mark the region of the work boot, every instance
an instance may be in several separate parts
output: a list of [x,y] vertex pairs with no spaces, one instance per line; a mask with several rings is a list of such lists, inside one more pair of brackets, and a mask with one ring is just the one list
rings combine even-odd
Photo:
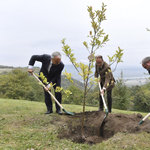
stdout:
[[62,111],[60,110],[56,110],[56,114],[57,113],[60,115],[62,115]]
[[48,111],[44,114],[50,114],[54,112],[51,110],[46,110]]

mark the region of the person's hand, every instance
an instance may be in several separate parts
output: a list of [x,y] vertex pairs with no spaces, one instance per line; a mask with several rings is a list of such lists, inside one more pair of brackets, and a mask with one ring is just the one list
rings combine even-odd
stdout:
[[45,86],[44,88],[47,93],[49,90],[49,88]]
[[28,69],[28,72],[32,74],[30,75],[33,75],[33,70],[32,69]]
[[106,90],[102,89],[100,94],[103,95],[104,95],[104,91]]
[[52,88],[52,84],[48,84],[45,88],[45,92],[46,90],[47,92]]

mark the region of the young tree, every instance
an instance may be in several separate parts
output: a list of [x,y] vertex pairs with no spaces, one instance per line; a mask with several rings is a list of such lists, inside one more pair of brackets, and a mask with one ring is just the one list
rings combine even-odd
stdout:
[[[89,60],[89,64],[87,65],[83,63],[77,63],[76,61],[76,57],[75,59],[73,51],[68,44],[67,46],[64,38],[62,41],[63,46],[62,49],[63,51],[67,57],[68,57],[80,76],[82,77],[84,85],[83,107],[82,128],[82,136],[84,139],[83,131],[84,121],[85,103],[86,97],[88,92],[91,88],[93,85],[95,80],[96,82],[99,80],[92,79],[93,74],[92,69],[94,66],[95,57],[94,56],[96,51],[101,48],[109,41],[108,36],[109,35],[104,33],[104,29],[101,28],[101,24],[105,19],[106,21],[105,11],[106,13],[106,4],[105,6],[103,2],[102,5],[102,9],[100,10],[93,11],[93,10],[92,6],[88,6],[87,10],[88,10],[91,21],[92,31],[90,31],[88,36],[90,39],[90,43],[88,44],[85,40],[83,43],[89,53],[88,60]],[[123,50],[118,47],[118,49],[114,55],[112,57],[108,56],[111,64],[116,63],[116,67],[118,63],[122,61],[121,59],[123,54],[122,52]],[[64,73],[68,79],[72,82],[71,78],[72,74],[71,73],[67,73],[67,71],[64,72],[66,73]]]

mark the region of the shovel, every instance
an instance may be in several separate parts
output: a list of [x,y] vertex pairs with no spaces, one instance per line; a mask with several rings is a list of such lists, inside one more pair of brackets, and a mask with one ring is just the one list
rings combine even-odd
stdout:
[[[74,115],[74,113],[66,111],[63,107],[53,95],[49,90],[48,93],[52,96],[55,101],[60,107],[64,112],[70,115]],[[37,76],[33,73],[33,75],[38,81],[39,82],[41,83],[44,88],[46,88],[46,87]]]
[[[104,120],[106,118],[108,114],[108,110],[104,99],[104,96],[101,94],[102,100],[105,108],[106,114],[104,117]],[[98,82],[100,91],[101,92],[101,87],[100,82]]]
[[150,113],[146,115],[139,123],[140,126],[150,115]]

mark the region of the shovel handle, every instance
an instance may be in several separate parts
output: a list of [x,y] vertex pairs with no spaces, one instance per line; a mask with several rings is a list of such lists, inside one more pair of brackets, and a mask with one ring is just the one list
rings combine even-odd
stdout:
[[146,115],[142,120],[145,121],[150,115],[150,113]]
[[150,113],[146,115],[139,123],[140,126],[150,115]]
[[[55,101],[61,108],[62,110],[63,108],[62,106],[58,101],[49,90],[48,93],[52,96]],[[46,87],[41,81],[34,73],[33,71],[33,75],[38,81],[39,82],[40,82],[45,89]]]
[[[101,95],[105,109],[107,110],[107,107],[105,102],[104,97],[105,96]],[[100,82],[98,82],[100,91],[101,93],[101,87]]]

